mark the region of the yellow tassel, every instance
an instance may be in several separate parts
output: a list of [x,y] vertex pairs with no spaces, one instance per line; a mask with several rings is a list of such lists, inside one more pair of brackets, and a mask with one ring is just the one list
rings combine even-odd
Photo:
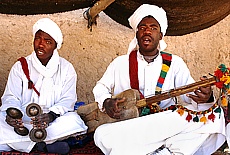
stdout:
[[184,110],[182,109],[178,109],[177,111],[180,115],[181,117],[184,113]]
[[225,96],[224,95],[221,99],[221,102],[222,106],[227,107],[228,103],[228,102]]
[[207,121],[207,118],[205,116],[204,114],[204,116],[200,118],[200,122],[203,122],[205,125]]
[[228,85],[230,82],[230,76],[226,75],[223,75],[220,79],[220,81],[224,82],[225,85]]

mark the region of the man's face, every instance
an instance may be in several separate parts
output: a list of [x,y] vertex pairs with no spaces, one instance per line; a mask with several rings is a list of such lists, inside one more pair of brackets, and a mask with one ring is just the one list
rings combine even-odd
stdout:
[[137,28],[138,29],[136,35],[138,41],[139,49],[141,53],[141,54],[146,55],[155,55],[157,51],[157,49],[159,42],[162,38],[162,34],[161,32],[159,23],[152,17],[148,17],[150,16],[143,18],[139,24]]
[[36,32],[34,39],[34,50],[38,59],[40,60],[43,65],[46,65],[52,56],[53,54],[54,48],[55,50],[57,45],[54,39],[48,34],[40,30]]

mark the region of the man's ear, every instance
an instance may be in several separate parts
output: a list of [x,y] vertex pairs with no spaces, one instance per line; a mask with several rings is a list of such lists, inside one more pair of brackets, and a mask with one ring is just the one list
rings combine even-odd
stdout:
[[164,33],[160,32],[160,40],[164,39],[163,38],[163,34]]
[[138,32],[137,30],[136,32],[136,36],[135,34],[136,38],[137,40],[138,38],[138,34],[137,36]]

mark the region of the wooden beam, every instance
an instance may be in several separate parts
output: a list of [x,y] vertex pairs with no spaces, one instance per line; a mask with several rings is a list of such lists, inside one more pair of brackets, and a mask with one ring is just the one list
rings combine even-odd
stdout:
[[92,32],[92,25],[95,24],[96,26],[96,20],[98,16],[99,13],[107,8],[110,4],[114,2],[116,0],[100,0],[96,2],[93,7],[90,8],[84,12],[84,18],[88,20],[88,29],[89,27]]

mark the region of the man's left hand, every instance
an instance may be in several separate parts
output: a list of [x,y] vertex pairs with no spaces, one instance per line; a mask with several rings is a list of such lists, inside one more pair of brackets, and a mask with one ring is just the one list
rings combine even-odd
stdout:
[[[198,88],[194,90],[195,95],[189,94],[186,95],[195,101],[195,102],[200,103],[207,103],[209,101],[212,94],[212,92],[211,85],[207,85],[209,86],[198,87]],[[202,77],[199,79],[203,80],[207,79],[207,77]]]
[[47,128],[50,122],[52,122],[52,115],[47,113],[42,113],[44,114],[41,114],[37,116],[31,118],[32,120],[33,128],[38,129],[43,129]]

